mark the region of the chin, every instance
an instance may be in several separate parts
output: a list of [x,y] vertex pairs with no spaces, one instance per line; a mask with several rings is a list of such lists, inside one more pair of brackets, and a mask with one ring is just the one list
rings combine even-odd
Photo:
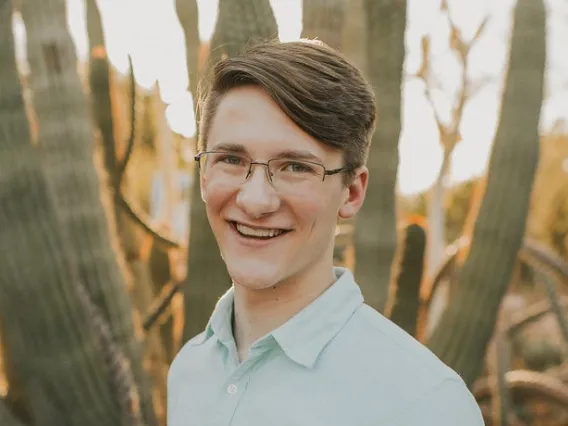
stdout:
[[263,262],[247,262],[242,260],[235,262],[227,262],[227,269],[232,281],[242,287],[252,290],[260,290],[272,287],[276,285],[283,280],[284,276],[280,273],[275,265],[268,265]]

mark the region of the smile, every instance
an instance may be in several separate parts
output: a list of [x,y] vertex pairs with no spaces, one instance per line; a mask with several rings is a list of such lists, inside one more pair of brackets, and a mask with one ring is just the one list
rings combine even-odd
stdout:
[[235,222],[231,222],[233,227],[241,236],[249,238],[262,239],[269,239],[277,237],[284,234],[288,232],[287,230],[274,228],[257,228],[248,226]]

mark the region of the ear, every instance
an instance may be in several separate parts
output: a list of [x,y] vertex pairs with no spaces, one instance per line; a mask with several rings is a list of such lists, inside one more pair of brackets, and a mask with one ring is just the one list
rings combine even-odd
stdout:
[[369,172],[367,167],[362,166],[355,170],[355,174],[348,186],[344,189],[345,194],[343,203],[338,212],[338,216],[343,219],[347,219],[353,217],[360,209],[364,201],[367,189]]
[[204,174],[199,173],[200,185],[200,189],[201,197],[202,201],[206,204],[206,182],[207,184],[205,177],[202,175]]

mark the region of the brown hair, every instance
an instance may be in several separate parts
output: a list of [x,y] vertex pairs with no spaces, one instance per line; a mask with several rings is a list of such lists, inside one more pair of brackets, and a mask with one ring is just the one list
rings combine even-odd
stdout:
[[292,42],[269,41],[252,46],[242,55],[221,60],[212,69],[208,90],[200,101],[201,113],[198,148],[205,149],[212,119],[224,94],[232,89],[247,85],[254,85],[262,88],[294,123],[308,134],[320,142],[343,152],[344,166],[352,170],[365,164],[376,119],[376,105],[373,91],[359,70],[337,51],[320,42],[304,40]]

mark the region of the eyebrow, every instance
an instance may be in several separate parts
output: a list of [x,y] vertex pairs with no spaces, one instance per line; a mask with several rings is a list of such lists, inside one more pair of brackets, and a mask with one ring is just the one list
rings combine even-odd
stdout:
[[227,142],[220,142],[212,147],[211,150],[214,151],[220,150],[221,151],[234,152],[239,153],[246,154],[247,152],[246,148],[242,144]]
[[[279,152],[274,158],[282,158],[296,160],[302,160],[311,161],[323,164],[323,162],[321,158],[307,150],[292,150],[288,149]],[[238,143],[226,142],[220,142],[213,146],[210,150],[217,151],[222,151],[238,153],[249,155],[248,151],[244,145]]]
[[302,160],[313,161],[322,164],[323,162],[321,158],[310,152],[305,150],[285,150],[279,152],[276,156],[276,158],[282,158]]

